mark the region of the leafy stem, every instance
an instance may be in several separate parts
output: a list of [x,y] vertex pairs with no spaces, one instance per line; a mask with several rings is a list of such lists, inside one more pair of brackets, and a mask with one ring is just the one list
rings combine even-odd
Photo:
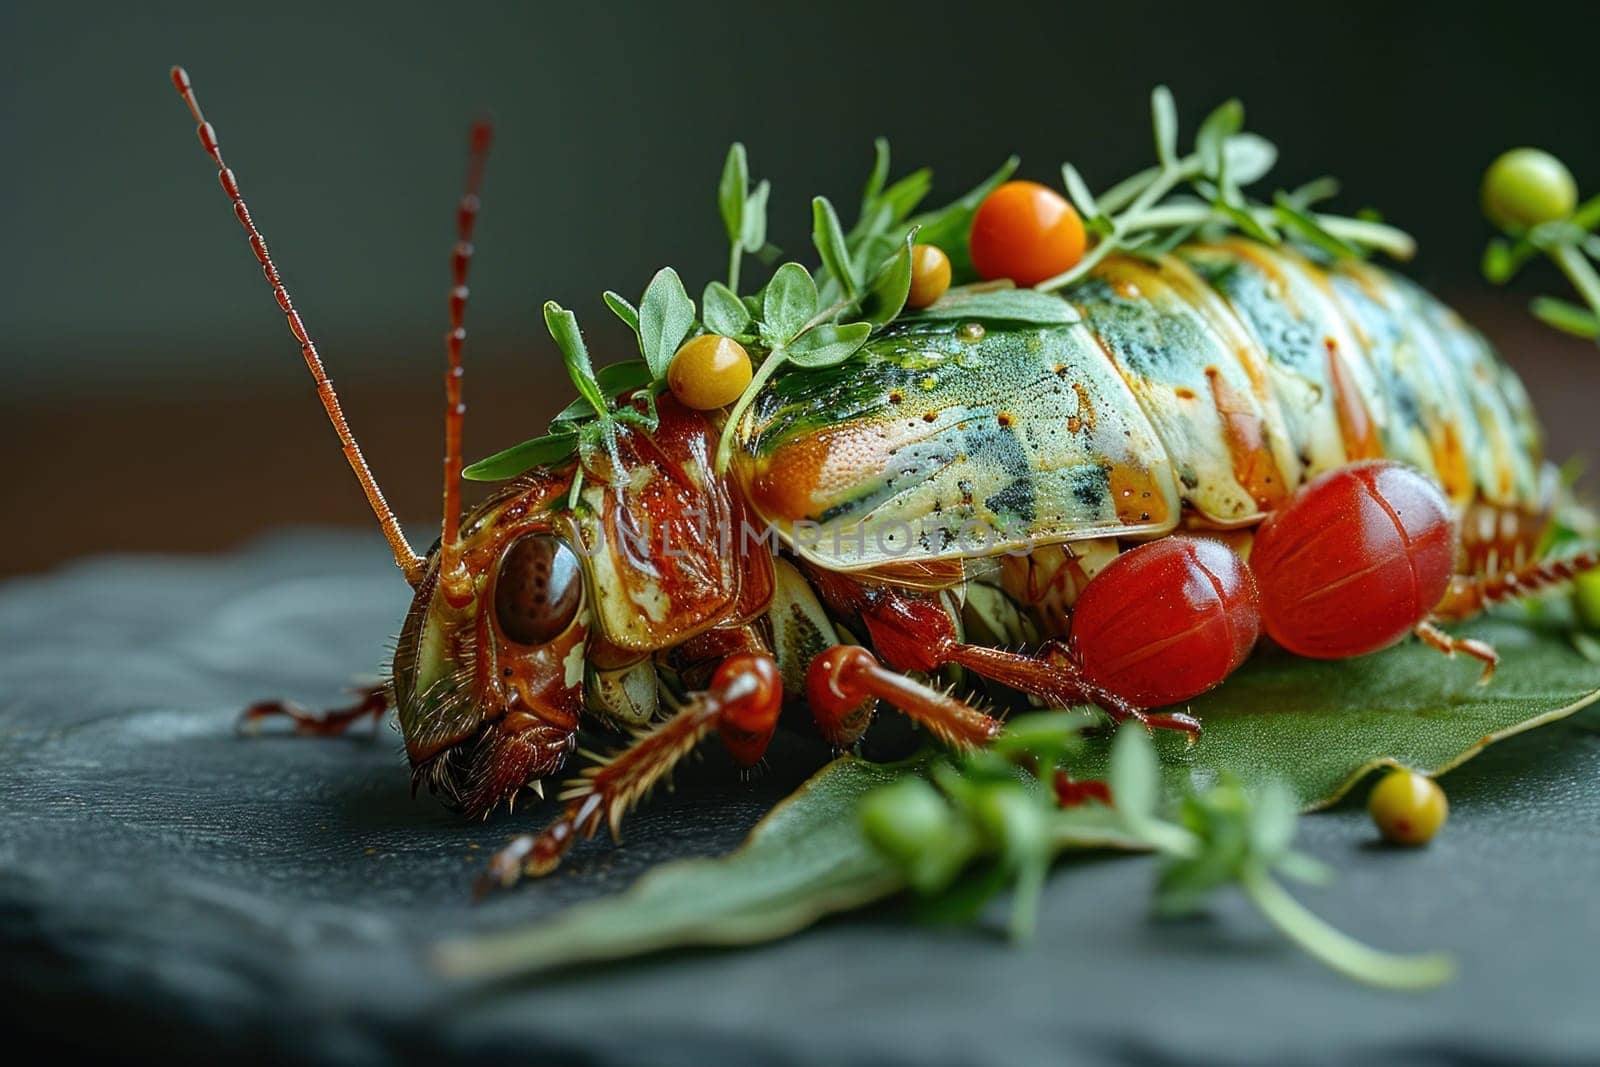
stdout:
[[[1317,182],[1295,193],[1278,192],[1270,205],[1250,200],[1241,189],[1265,176],[1276,162],[1277,150],[1269,141],[1243,129],[1244,108],[1233,99],[1216,108],[1199,126],[1192,153],[1180,156],[1176,147],[1178,120],[1172,94],[1163,86],[1152,92],[1151,107],[1158,164],[1124,179],[1096,197],[1071,163],[1062,167],[1066,189],[1097,240],[1091,250],[1073,266],[1035,286],[1046,293],[1072,285],[1114,252],[1168,251],[1199,231],[1236,229],[1266,243],[1280,243],[1284,233],[1333,257],[1360,256],[1368,248],[1378,248],[1398,258],[1407,258],[1415,251],[1414,241],[1403,232],[1373,220],[1311,213],[1307,206],[1337,189],[1330,181]],[[1198,200],[1164,203],[1167,197],[1185,184]]]
[[1275,928],[1309,954],[1334,970],[1356,980],[1383,987],[1401,989],[1426,989],[1450,980],[1456,971],[1452,958],[1439,952],[1407,957],[1376,950],[1344,934],[1307,909],[1260,865],[1251,865],[1241,871],[1238,882],[1248,897]]

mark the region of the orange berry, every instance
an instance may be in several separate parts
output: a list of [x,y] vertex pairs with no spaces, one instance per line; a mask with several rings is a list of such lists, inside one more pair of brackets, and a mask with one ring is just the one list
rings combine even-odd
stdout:
[[1064,196],[1047,187],[1031,181],[1009,181],[992,191],[977,209],[969,240],[969,248],[975,269],[986,279],[1009,278],[1020,286],[1032,286],[1072,268],[1083,257],[1087,236],[1080,216]]

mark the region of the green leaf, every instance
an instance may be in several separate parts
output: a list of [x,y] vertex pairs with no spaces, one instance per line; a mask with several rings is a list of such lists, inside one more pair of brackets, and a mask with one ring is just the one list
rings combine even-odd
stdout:
[[1485,249],[1482,261],[1482,273],[1491,284],[1503,284],[1510,280],[1516,269],[1511,252],[1511,246],[1505,239],[1497,237],[1491,240]]
[[742,334],[750,323],[751,317],[747,307],[740,298],[720,282],[712,281],[705,288],[702,298],[702,314],[705,326],[714,333],[730,337]]
[[1151,93],[1151,107],[1157,157],[1164,167],[1171,167],[1177,163],[1177,142],[1178,118],[1173,95],[1166,85],[1158,85]]
[[860,316],[872,325],[882,325],[894,319],[904,307],[909,294],[912,275],[911,254],[917,231],[913,229],[897,252],[882,265],[871,281],[860,303]]
[[907,312],[899,318],[901,322],[953,320],[968,320],[986,323],[1020,323],[1044,325],[1069,325],[1080,321],[1080,316],[1074,307],[1059,295],[1041,292],[1031,289],[963,287],[950,290],[936,302],[928,307]]
[[1337,258],[1360,258],[1363,252],[1358,248],[1330,233],[1307,211],[1299,207],[1288,194],[1280,191],[1274,197],[1274,211],[1282,224],[1297,237]]
[[1555,298],[1543,296],[1534,299],[1529,307],[1532,314],[1554,328],[1581,338],[1590,339],[1600,338],[1600,316],[1586,308]]
[[[774,809],[752,831],[742,848],[726,856],[678,861],[657,866],[623,893],[575,906],[549,920],[438,946],[432,959],[450,976],[484,981],[581,963],[623,958],[677,946],[747,944],[781,938],[829,914],[856,908],[904,890],[907,881],[896,864],[871,846],[860,831],[859,806],[867,793],[925,771],[924,759],[883,766],[847,756],[831,762]],[[1058,814],[1049,822],[1053,842],[1060,848],[1090,849],[1142,847],[1118,827],[1107,808],[1089,806]]]
[[718,205],[730,242],[739,243],[743,241],[746,223],[745,216],[749,179],[746,150],[742,143],[736,142],[730,146],[718,186]]
[[544,306],[544,316],[548,330],[560,349],[568,373],[583,399],[587,400],[598,416],[608,415],[606,400],[596,381],[593,366],[574,314],[553,301],[548,301]]
[[1226,138],[1222,147],[1225,171],[1233,182],[1241,186],[1248,185],[1265,176],[1275,164],[1277,159],[1277,150],[1273,143],[1253,133],[1243,132]]
[[818,294],[815,283],[803,266],[790,262],[780,267],[769,281],[764,293],[762,309],[762,328],[765,339],[774,346],[786,344],[794,338],[817,311]]
[[727,945],[774,939],[799,929],[832,912],[853,908],[899,891],[905,883],[897,867],[868,844],[860,831],[856,808],[868,792],[899,779],[905,770],[846,757],[830,764],[764,818],[740,849],[726,857],[672,862],[653,869],[623,894],[576,906],[550,921],[443,946],[435,957],[441,969],[453,975],[485,979],[580,962],[614,959],[679,945]]
[[695,308],[675,270],[669,267],[661,270],[655,275],[644,293],[639,310],[639,336],[644,357],[655,377],[664,378],[673,356],[695,323]]
[[[1567,716],[1600,699],[1600,672],[1570,645],[1566,627],[1553,617],[1532,621],[1492,618],[1453,628],[1454,633],[1491,642],[1503,655],[1491,685],[1479,686],[1477,664],[1462,658],[1451,660],[1416,641],[1351,661],[1319,661],[1261,652],[1217,689],[1190,702],[1188,709],[1200,718],[1204,729],[1196,743],[1186,748],[1170,739],[1161,747],[1163,779],[1172,798],[1228,773],[1256,792],[1278,778],[1286,783],[1303,811],[1332,805],[1372,770],[1399,765],[1437,776],[1471,758],[1493,742]],[[1111,747],[1102,739],[1091,739],[1073,765],[1074,777],[1103,777]]]
[[628,301],[619,294],[610,290],[603,292],[603,299],[606,304],[614,313],[637,337],[640,329],[638,310]]
[[875,157],[873,168],[863,189],[860,215],[864,220],[885,188],[890,167],[890,146],[887,139],[880,136],[874,140]]
[[742,226],[739,239],[744,251],[753,254],[760,255],[767,249],[767,207],[770,191],[770,183],[766,180],[762,180],[746,199],[743,214]]
[[1154,816],[1159,795],[1159,765],[1148,735],[1140,729],[1118,730],[1112,743],[1107,772],[1117,810],[1129,823],[1141,823]]
[[838,283],[848,297],[853,299],[859,291],[859,283],[855,275],[841,225],[831,202],[825,196],[813,198],[813,242],[826,269]]
[[1224,144],[1228,139],[1241,132],[1244,118],[1243,104],[1236,98],[1225,102],[1214,110],[1202,123],[1196,135],[1195,148],[1200,157],[1204,173],[1214,178],[1226,170],[1226,157],[1224,153]]
[[1076,168],[1071,163],[1065,163],[1062,168],[1064,184],[1070,198],[1085,221],[1101,216],[1101,211],[1094,195]]
[[1281,241],[1278,234],[1253,216],[1249,211],[1222,200],[1217,200],[1213,206],[1224,215],[1242,232],[1251,237],[1268,244],[1277,244]]
[[923,167],[900,179],[888,187],[882,195],[882,203],[888,207],[890,220],[894,222],[904,221],[932,189],[932,169]]
[[462,473],[465,479],[473,481],[497,481],[512,478],[534,467],[553,463],[568,457],[577,445],[576,433],[558,433],[529,440],[479,461],[465,468]]
[[[650,368],[643,360],[635,359],[604,366],[596,374],[596,383],[604,396],[611,400],[623,393],[649,384],[656,379]],[[552,421],[551,427],[552,433],[562,432],[561,428],[593,417],[593,410],[587,399],[580,397],[559,412]]]
[[842,325],[827,324],[817,326],[803,333],[786,347],[785,351],[790,362],[803,367],[822,367],[834,365],[848,358],[861,348],[871,333],[871,324],[864,322]]
[[1020,163],[1019,157],[1011,156],[991,175],[963,196],[945,207],[916,216],[909,221],[920,228],[919,239],[922,243],[935,245],[943,250],[951,260],[954,277],[958,279],[969,277],[973,273],[967,243],[973,217],[977,208],[988,194],[1011,177]]

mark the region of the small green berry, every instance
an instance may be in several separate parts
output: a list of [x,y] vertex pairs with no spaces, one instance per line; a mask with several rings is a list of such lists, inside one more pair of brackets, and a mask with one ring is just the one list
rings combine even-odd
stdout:
[[1519,148],[1508,151],[1495,160],[1486,173],[1482,189],[1482,205],[1486,216],[1503,230],[1520,231],[1547,222],[1563,219],[1572,214],[1577,202],[1577,188],[1573,176],[1561,161],[1549,153],[1534,148]]
[[1600,631],[1600,567],[1579,574],[1574,581],[1573,594],[1574,608],[1583,625],[1590,629]]
[[929,872],[929,860],[949,847],[954,830],[953,812],[942,796],[927,782],[917,778],[909,778],[874,790],[862,800],[859,811],[863,833],[874,847],[906,870],[914,884],[921,881],[920,875]]
[[1448,802],[1443,791],[1432,778],[1409,770],[1399,769],[1387,773],[1373,790],[1369,799],[1369,813],[1383,836],[1393,843],[1412,846],[1426,844],[1445,823],[1448,813]]

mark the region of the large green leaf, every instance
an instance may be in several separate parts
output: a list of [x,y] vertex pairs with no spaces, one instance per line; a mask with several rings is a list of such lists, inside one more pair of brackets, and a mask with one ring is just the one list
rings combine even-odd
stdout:
[[[1206,727],[1199,741],[1188,748],[1175,736],[1163,740],[1164,784],[1167,802],[1228,772],[1255,788],[1282,781],[1307,810],[1331,804],[1372,768],[1397,763],[1437,774],[1460,764],[1496,740],[1562,718],[1600,699],[1600,667],[1575,650],[1566,628],[1553,621],[1486,620],[1459,631],[1495,643],[1504,658],[1492,685],[1479,687],[1475,662],[1448,659],[1416,642],[1354,661],[1316,662],[1278,654],[1258,655],[1221,688],[1192,705]],[[856,806],[868,791],[909,774],[923,773],[922,761],[879,766],[847,756],[828,765],[759,823],[744,846],[726,857],[673,862],[654,869],[624,893],[575,907],[541,924],[445,945],[436,957],[444,971],[482,979],[628,956],[676,946],[751,943],[785,936],[831,913],[855,908],[904,889],[901,872],[869,846],[858,829]],[[1090,804],[1064,824],[1060,846],[1085,848],[1134,846],[1108,810]],[[1093,738],[1073,764],[1078,776],[1104,775],[1110,755],[1110,740]]]
[[[727,856],[671,862],[653,869],[623,893],[576,906],[542,924],[443,945],[435,960],[447,974],[483,979],[533,972],[566,965],[632,956],[670,947],[756,943],[786,936],[826,915],[859,907],[907,888],[902,870],[870,845],[860,832],[856,808],[866,793],[908,775],[924,773],[924,758],[884,766],[848,756],[834,760],[775,808],[753,829],[744,846]],[[1107,809],[1089,805],[1058,823],[1053,835],[1062,848],[1140,848]]]
[[[1169,793],[1175,795],[1190,785],[1204,786],[1226,771],[1252,786],[1279,779],[1290,785],[1305,811],[1333,804],[1369,772],[1382,766],[1402,766],[1438,775],[1470,759],[1492,742],[1565,717],[1600,699],[1600,666],[1587,660],[1572,644],[1565,627],[1556,622],[1491,619],[1455,629],[1457,633],[1488,641],[1501,651],[1501,664],[1489,686],[1479,686],[1477,662],[1461,657],[1450,659],[1414,640],[1374,656],[1342,661],[1312,661],[1280,653],[1258,655],[1221,687],[1190,704],[1204,725],[1199,741],[1187,747],[1177,738],[1164,738],[1161,748]],[[1096,776],[1105,768],[1110,746],[1103,742],[1088,745],[1079,773]]]

